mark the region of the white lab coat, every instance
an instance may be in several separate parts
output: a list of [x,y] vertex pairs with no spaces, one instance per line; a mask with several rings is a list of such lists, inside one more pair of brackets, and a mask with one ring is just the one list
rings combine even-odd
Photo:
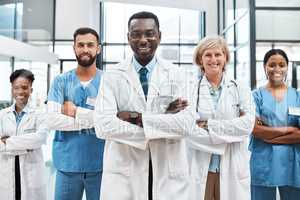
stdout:
[[41,147],[46,141],[46,134],[47,132],[46,127],[42,127],[44,116],[42,110],[41,112],[33,109],[28,105],[23,109],[26,113],[23,117],[18,127],[17,127],[14,112],[13,114],[14,105],[0,111],[0,136],[11,136],[6,140],[6,144],[0,142],[0,193],[1,199],[10,200],[15,200],[15,173],[14,168],[15,164],[15,155],[19,155],[21,184],[21,200],[42,200],[46,199],[46,184],[44,174],[44,165]]
[[[213,144],[226,144],[223,155],[221,155],[220,168],[220,194],[221,200],[250,200],[250,172],[249,165],[248,138],[254,126],[255,120],[255,107],[250,88],[245,86],[241,83],[237,83],[231,79],[224,73],[223,75],[224,83],[221,94],[216,108],[215,110],[213,100],[209,92],[209,83],[204,75],[200,87],[200,98],[198,107],[200,118],[208,119],[208,126],[210,139]],[[204,199],[205,187],[211,154],[199,150],[196,143],[201,144],[201,141],[195,142],[189,142],[193,156],[193,161],[200,169],[192,168],[192,181],[200,180],[199,185],[200,190],[198,194],[200,199]],[[244,112],[244,115],[240,117],[240,111]]]
[[[221,200],[250,200],[250,183],[249,160],[249,153],[247,149],[247,139],[253,128],[255,120],[255,109],[250,89],[239,83],[236,83],[224,74],[224,86],[216,109],[215,111],[213,100],[209,92],[209,83],[204,75],[200,87],[200,96],[198,109],[203,120],[208,120],[208,135],[203,134],[203,129],[193,125],[191,131],[185,128],[189,126],[187,122],[196,116],[193,113],[197,105],[198,82],[198,71],[191,70],[185,73],[186,87],[184,96],[189,100],[190,105],[186,110],[174,115],[155,117],[148,117],[148,120],[159,125],[155,131],[159,133],[164,128],[160,128],[169,125],[175,120],[181,120],[176,127],[178,131],[186,132],[186,140],[189,148],[188,157],[189,157],[190,181],[191,195],[189,200],[203,200],[204,198],[207,176],[211,155],[211,153],[216,153],[221,155],[220,170],[220,194]],[[239,109],[246,113],[241,117],[239,117]],[[198,114],[194,120],[199,118]]]
[[[153,200],[190,200],[190,186],[188,157],[186,144],[183,138],[183,132],[177,132],[176,123],[169,127],[163,127],[169,131],[155,131],[158,124],[152,124],[151,119],[165,111],[170,102],[177,98],[183,84],[180,74],[179,68],[163,60],[158,58],[158,65],[154,68],[149,83],[149,87],[147,101],[145,99],[138,75],[131,63],[131,58],[109,69],[104,73],[96,102],[96,106],[94,116],[95,129],[98,137],[107,140],[105,145],[103,173],[101,188],[101,200],[148,200],[148,182],[149,152],[151,155],[153,170]],[[119,119],[115,115],[120,111],[135,111],[143,113],[143,117],[144,129]],[[185,127],[191,127],[191,124]]]

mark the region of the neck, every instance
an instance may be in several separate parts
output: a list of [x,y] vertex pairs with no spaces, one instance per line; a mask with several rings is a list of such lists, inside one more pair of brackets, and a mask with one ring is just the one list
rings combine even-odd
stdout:
[[140,59],[135,56],[135,58],[140,65],[145,66],[150,63],[153,58],[153,57],[149,59]]
[[213,75],[215,76],[207,76],[206,74],[206,77],[209,82],[212,86],[214,88],[220,87],[219,86],[220,84],[222,79],[223,73],[220,74],[216,75],[218,76]]
[[15,106],[15,110],[18,114],[19,113],[23,110],[25,106],[21,105],[18,105],[16,102]]
[[79,65],[77,66],[76,73],[80,80],[83,81],[87,81],[93,78],[97,72],[96,64],[91,65],[93,66],[87,67],[83,67]]
[[267,85],[267,88],[275,90],[286,89],[287,87],[285,83],[283,82],[280,83],[280,84],[269,81]]

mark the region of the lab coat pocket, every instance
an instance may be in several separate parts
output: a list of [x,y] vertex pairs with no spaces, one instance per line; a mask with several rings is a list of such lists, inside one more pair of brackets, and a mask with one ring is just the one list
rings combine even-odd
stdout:
[[210,157],[211,154],[196,150],[190,149],[189,152],[189,158],[190,164],[189,162],[191,178],[192,179],[199,183],[204,184],[206,183],[207,174],[208,168],[208,164]]
[[249,154],[246,148],[246,145],[244,148],[244,143],[235,143],[235,148],[233,148],[234,150],[233,154],[235,159],[235,163],[237,172],[237,176],[239,179],[240,180],[246,179],[250,177],[249,162]]
[[130,157],[128,148],[131,148],[127,145],[126,145],[116,142],[106,142],[105,146],[104,157],[104,159],[103,157],[104,163],[103,170],[107,172],[112,173],[121,174],[126,176],[130,176]]
[[155,97],[153,101],[152,100],[151,109],[152,113],[162,113],[166,112],[167,109],[169,105],[173,100],[174,99],[173,96],[164,95],[160,95],[160,96]]
[[169,175],[172,177],[179,178],[183,178],[188,176],[189,174],[189,168],[187,156],[185,143],[183,141],[179,140],[175,140],[167,139],[166,141],[166,145],[168,161]]
[[22,172],[23,179],[28,188],[39,188],[45,185],[45,177],[44,173],[45,171],[45,167],[41,150],[34,150],[22,156],[24,158],[23,167],[24,165]]

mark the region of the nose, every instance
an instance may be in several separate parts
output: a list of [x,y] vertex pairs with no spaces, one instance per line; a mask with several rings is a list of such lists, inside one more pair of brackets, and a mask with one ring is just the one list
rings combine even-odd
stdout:
[[148,42],[147,37],[143,34],[142,34],[139,40],[140,43],[147,43]]
[[88,52],[88,46],[86,45],[84,45],[83,50],[84,52]]

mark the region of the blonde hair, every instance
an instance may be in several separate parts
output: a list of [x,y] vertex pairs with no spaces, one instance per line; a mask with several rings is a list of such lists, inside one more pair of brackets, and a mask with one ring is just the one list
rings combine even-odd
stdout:
[[[228,64],[230,60],[230,54],[229,50],[228,45],[224,38],[220,36],[206,36],[208,37],[204,37],[198,44],[194,52],[193,60],[195,64],[199,66],[202,72],[204,72],[204,68],[202,64],[202,57],[205,51],[209,49],[218,48],[220,48],[223,52],[225,54],[226,60],[226,64]],[[223,70],[225,70],[225,65],[224,68]]]

